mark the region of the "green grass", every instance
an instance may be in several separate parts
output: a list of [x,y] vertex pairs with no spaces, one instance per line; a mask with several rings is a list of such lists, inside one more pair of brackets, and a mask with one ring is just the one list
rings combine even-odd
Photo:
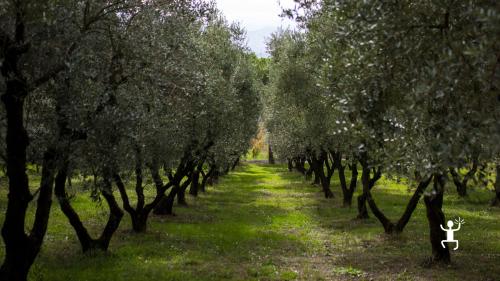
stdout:
[[[500,223],[500,210],[488,208],[491,193],[481,190],[471,191],[469,199],[459,199],[451,190],[447,196],[444,209],[448,219],[461,215],[467,222],[457,234],[461,249],[452,253],[453,265],[446,267],[425,268],[420,265],[430,254],[425,209],[421,202],[403,235],[396,237],[382,235],[383,229],[373,217],[366,221],[355,221],[356,208],[341,208],[340,189],[336,175],[331,183],[337,199],[329,200],[323,198],[319,188],[306,183],[300,175],[287,172],[284,166],[245,164],[198,198],[188,198],[189,208],[175,207],[176,217],[151,217],[147,234],[133,234],[130,230],[130,220],[126,214],[111,244],[109,253],[89,256],[81,253],[75,234],[60,211],[57,202],[53,205],[49,228],[43,248],[30,274],[30,280],[83,280],[295,280],[494,280],[500,276]],[[382,209],[395,221],[400,214],[410,196],[407,187],[382,179],[372,193]],[[95,235],[102,229],[107,213],[105,206],[91,201],[87,193],[81,193],[72,202]],[[6,202],[5,181],[1,181],[0,214],[4,213]],[[148,196],[152,195],[153,186],[148,186]]]

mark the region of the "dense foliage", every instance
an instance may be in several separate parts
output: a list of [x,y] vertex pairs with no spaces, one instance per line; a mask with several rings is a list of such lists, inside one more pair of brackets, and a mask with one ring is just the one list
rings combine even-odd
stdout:
[[[333,197],[329,182],[335,170],[339,173],[345,205],[350,205],[357,183],[358,164],[361,169],[362,194],[358,199],[358,218],[368,218],[366,202],[387,233],[402,232],[426,187],[432,183],[432,189],[424,194],[433,250],[433,261],[450,262],[449,250],[440,246],[444,233],[439,227],[446,224],[442,210],[444,186],[448,178],[453,179],[459,195],[467,196],[467,182],[472,178],[478,178],[499,166],[500,116],[500,8],[498,1],[325,1],[297,1],[297,9],[286,11],[288,15],[294,16],[303,27],[301,32],[283,31],[276,34],[268,44],[272,55],[270,82],[267,92],[266,116],[273,146],[281,159],[288,159],[290,169],[294,168],[306,174],[314,173],[322,187],[326,197]],[[414,194],[401,218],[393,223],[378,207],[372,195],[372,189],[382,173],[407,179],[415,183]],[[349,183],[343,170],[350,168],[352,176]],[[494,204],[498,204],[499,193],[498,182]],[[304,166],[309,163],[309,172]]]
[[[222,173],[226,173],[248,149],[257,129],[260,112],[257,78],[252,58],[245,45],[244,32],[236,25],[229,25],[210,2],[185,0],[144,1],[124,0],[102,1],[87,0],[83,1],[3,1],[0,5],[0,63],[2,74],[0,81],[3,102],[0,132],[6,141],[2,143],[2,157],[9,181],[9,201],[2,231],[7,254],[0,270],[0,280],[24,280],[41,247],[49,218],[53,190],[62,210],[75,230],[83,250],[106,249],[123,216],[122,207],[130,215],[134,232],[146,231],[148,215],[154,210],[157,214],[171,214],[175,197],[182,205],[187,187],[194,197]],[[110,209],[108,221],[99,237],[93,238],[73,207],[66,186],[74,176],[90,184],[90,191],[96,200],[102,197]],[[30,188],[30,178],[26,170],[28,164],[41,167],[40,187],[35,193]],[[150,203],[145,199],[144,188],[147,181],[154,182],[156,195]],[[126,185],[130,180],[134,180],[137,203],[133,206]],[[37,199],[35,220],[26,219],[26,210]],[[118,189],[123,204],[119,204],[113,186]],[[29,234],[25,232],[27,221],[33,221]]]

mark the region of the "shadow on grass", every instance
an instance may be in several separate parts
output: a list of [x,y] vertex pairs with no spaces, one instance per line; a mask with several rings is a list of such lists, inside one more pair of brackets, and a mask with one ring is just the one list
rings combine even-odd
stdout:
[[[259,270],[285,254],[299,255],[308,249],[301,238],[272,227],[275,222],[272,218],[288,216],[288,209],[272,204],[272,195],[261,182],[280,181],[279,177],[258,166],[244,166],[228,176],[221,179],[219,184],[197,198],[188,197],[189,208],[175,207],[176,217],[151,216],[147,233],[138,235],[130,232],[129,218],[125,216],[119,230],[113,238],[109,254],[98,254],[92,257],[80,254],[74,234],[68,235],[72,242],[49,241],[45,243],[43,251],[37,262],[37,273],[45,280],[229,280],[238,280],[247,275],[255,275],[259,278],[275,273]],[[73,233],[61,215],[56,215],[56,221],[52,219],[49,234],[57,223],[56,229],[64,228],[67,233]]]
[[[137,280],[369,280],[495,280],[500,273],[497,265],[500,261],[500,226],[497,222],[500,216],[500,211],[458,198],[452,193],[446,197],[444,207],[447,218],[462,217],[468,222],[456,236],[460,241],[460,249],[452,254],[454,264],[450,267],[424,269],[419,265],[430,253],[425,208],[421,202],[401,237],[384,236],[380,223],[373,217],[364,221],[353,220],[357,212],[355,199],[352,208],[341,208],[341,194],[337,172],[332,180],[332,188],[336,196],[333,200],[324,198],[320,188],[304,181],[304,177],[296,173],[289,173],[284,165],[243,164],[228,176],[221,178],[220,183],[197,198],[188,197],[189,208],[175,207],[176,217],[151,216],[146,234],[131,234],[129,217],[125,216],[111,244],[110,253],[91,256],[81,255],[74,231],[54,203],[49,229],[41,255],[37,260],[30,280]],[[380,208],[393,220],[399,219],[411,195],[406,187],[384,180],[372,192]],[[82,210],[82,217],[92,228],[101,229],[101,219],[108,214],[85,196],[78,196],[74,203]],[[480,193],[472,195],[483,200],[490,194]],[[1,196],[0,204],[5,205],[5,196]]]
[[[496,276],[500,276],[500,270],[496,265],[500,260],[500,226],[498,222],[500,211],[489,208],[487,203],[479,205],[457,197],[454,191],[447,193],[443,209],[448,220],[460,216],[467,222],[456,235],[461,244],[460,249],[452,254],[452,266],[424,269],[421,265],[431,254],[425,207],[422,199],[403,234],[396,236],[384,235],[382,226],[370,212],[370,219],[361,221],[353,219],[357,214],[355,195],[352,208],[341,208],[341,195],[338,178],[333,178],[331,186],[336,196],[334,200],[326,200],[318,193],[311,195],[316,199],[311,207],[302,209],[327,235],[325,255],[330,256],[333,250],[340,258],[334,262],[344,268],[356,268],[366,273],[365,278],[372,277],[390,280],[402,278],[404,274],[409,276],[407,280],[495,280]],[[406,187],[385,180],[371,192],[379,207],[394,223],[401,216],[412,194]],[[475,195],[485,203],[490,195],[487,191],[478,190]],[[284,179],[298,180],[303,177],[294,173],[283,174]],[[289,188],[311,189],[307,183]]]

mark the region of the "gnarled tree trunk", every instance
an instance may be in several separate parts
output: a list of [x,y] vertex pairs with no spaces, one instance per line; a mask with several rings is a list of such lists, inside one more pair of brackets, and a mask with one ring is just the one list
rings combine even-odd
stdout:
[[369,218],[366,203],[367,197],[366,197],[369,192],[374,186],[376,182],[380,179],[382,174],[381,171],[381,167],[376,168],[378,169],[373,168],[373,177],[370,177],[370,169],[366,160],[362,157],[359,161],[362,167],[362,177],[363,193],[358,196],[358,212],[357,219],[365,219]]
[[24,42],[25,26],[22,11],[17,11],[14,39],[2,31],[0,40],[2,44],[0,50],[4,59],[0,68],[5,81],[5,91],[1,98],[6,110],[7,127],[6,132],[6,170],[9,181],[8,190],[9,188],[8,200],[2,232],[5,246],[5,258],[0,270],[0,280],[8,280],[25,281],[33,263],[40,250],[47,228],[51,205],[57,154],[56,148],[48,148],[44,154],[41,182],[33,227],[28,235],[25,231],[26,213],[29,204],[34,198],[29,189],[29,181],[26,171],[26,151],[29,144],[29,139],[24,124],[24,105],[28,92],[28,84],[22,73],[18,68],[21,56],[28,51],[29,45]]
[[[172,187],[168,195],[163,195],[159,198],[158,202],[154,208],[153,212],[157,215],[173,215],[173,205],[175,197],[177,196],[181,188],[180,183],[182,180],[189,172],[192,168],[192,163],[189,163],[187,153],[181,161],[176,171],[174,176],[170,175],[169,176],[170,183]],[[187,181],[186,189],[190,182],[190,177],[189,176]]]
[[198,196],[198,192],[200,188],[200,180],[199,182],[201,172],[203,169],[203,167],[204,161],[200,161],[200,162],[197,166],[193,171],[191,175],[191,185],[189,190],[189,194],[195,197]]
[[200,191],[205,192],[206,192],[206,186],[208,182],[208,181],[212,175],[214,171],[213,167],[212,166],[206,174],[203,170],[203,169],[201,170],[202,180],[200,186]]
[[184,206],[188,206],[187,202],[185,198],[185,192],[191,183],[191,180],[192,178],[189,174],[188,177],[184,183],[180,186],[177,194],[177,200],[179,205]]
[[436,174],[434,177],[433,191],[425,195],[424,198],[429,226],[430,234],[430,239],[432,250],[432,254],[431,263],[450,263],[450,255],[447,243],[443,249],[441,242],[442,240],[446,240],[446,235],[444,231],[442,231],[441,226],[446,227],[445,218],[442,208],[444,193],[444,177],[440,174]]
[[104,187],[102,190],[102,195],[108,205],[110,212],[106,225],[99,238],[95,239],[91,237],[86,227],[85,227],[78,214],[73,208],[67,195],[65,187],[67,174],[67,163],[63,163],[57,174],[55,184],[55,194],[58,200],[62,212],[68,219],[75,231],[79,240],[83,252],[91,252],[97,250],[107,251],[112,237],[119,225],[123,216],[123,212],[118,205],[112,192],[111,182],[107,179],[104,180]]
[[345,168],[347,167],[341,164],[340,159],[337,159],[337,166],[341,187],[343,194],[343,207],[352,207],[352,200],[357,184],[358,172],[357,167],[357,163],[356,165],[357,160],[354,160],[352,164],[349,167],[351,171],[351,177],[350,182],[348,187],[345,175]]
[[[312,160],[314,167],[315,174],[317,175],[320,180],[321,185],[325,196],[325,198],[332,198],[335,196],[334,195],[330,188],[330,181],[333,174],[334,169],[330,165],[328,161],[329,161],[327,157],[325,152],[323,152],[318,156],[314,155],[312,156]],[[326,164],[327,170],[327,174],[325,174],[324,169],[325,164]]]
[[463,179],[460,179],[459,170],[451,167],[449,169],[452,178],[457,190],[457,194],[461,197],[465,197],[468,195],[467,192],[467,187],[468,181],[472,178],[473,178],[477,171],[478,167],[478,165],[477,160],[474,160],[472,164],[472,168],[467,172]]
[[365,197],[372,212],[382,225],[386,234],[391,234],[395,233],[398,234],[402,232],[409,221],[413,213],[417,206],[419,201],[425,190],[432,180],[432,176],[425,179],[420,180],[419,184],[410,200],[409,201],[404,212],[398,221],[394,223],[388,218],[384,215],[382,211],[378,208],[374,199],[371,194],[370,190],[365,189],[364,192],[366,192]]

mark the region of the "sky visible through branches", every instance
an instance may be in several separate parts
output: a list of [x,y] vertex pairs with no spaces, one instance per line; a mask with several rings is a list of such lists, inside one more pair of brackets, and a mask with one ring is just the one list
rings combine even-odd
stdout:
[[280,27],[295,27],[295,23],[287,18],[280,17],[283,8],[288,8],[293,7],[293,0],[254,0],[250,1],[242,0],[217,0],[217,5],[222,11],[226,17],[230,22],[239,22],[247,31],[249,47],[259,56],[269,56],[266,53],[266,38]]

